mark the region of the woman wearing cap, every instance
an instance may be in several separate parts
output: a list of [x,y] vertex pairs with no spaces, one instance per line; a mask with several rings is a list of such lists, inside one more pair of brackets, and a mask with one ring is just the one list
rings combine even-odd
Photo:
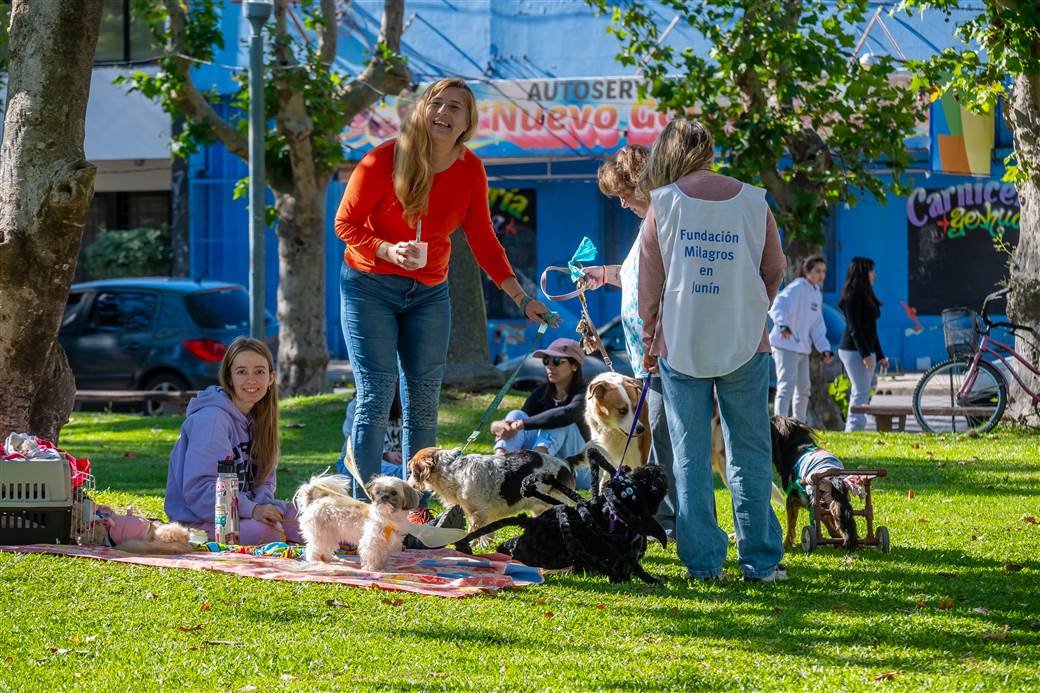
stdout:
[[403,452],[406,459],[421,448],[435,446],[440,388],[445,368],[450,330],[450,306],[447,277],[452,233],[461,226],[478,264],[519,307],[525,316],[540,323],[548,308],[524,292],[493,229],[489,213],[487,177],[480,159],[464,145],[477,130],[478,115],[475,97],[463,80],[453,78],[438,80],[423,93],[398,138],[369,151],[352,174],[335,219],[336,235],[346,243],[341,279],[342,326],[356,384],[358,403],[351,441],[362,482],[379,473],[386,425],[400,370],[403,413]]
[[[576,340],[561,338],[551,343],[549,347],[534,352],[535,358],[541,358],[546,372],[546,382],[535,389],[527,399],[521,409],[510,411],[504,419],[492,422],[491,430],[495,437],[495,450],[498,454],[528,449],[560,457],[566,457],[579,453],[591,435],[584,418],[586,385],[581,371],[585,356]],[[590,478],[587,467],[580,467],[578,482],[579,488],[589,488]]]

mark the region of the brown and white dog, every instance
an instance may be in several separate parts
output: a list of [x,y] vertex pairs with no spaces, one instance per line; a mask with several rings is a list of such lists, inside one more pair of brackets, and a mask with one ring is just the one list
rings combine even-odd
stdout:
[[[639,380],[613,372],[607,372],[597,376],[589,383],[586,393],[585,419],[590,429],[592,443],[596,444],[605,451],[610,462],[616,467],[620,462],[634,470],[647,463],[651,447],[651,433],[646,405],[640,411],[633,438],[626,453],[625,448],[632,425],[642,386]],[[606,481],[608,477],[604,471],[601,478]]]
[[[640,380],[609,371],[598,376],[589,383],[586,394],[585,418],[590,429],[592,441],[605,450],[610,461],[616,466],[619,462],[627,440],[642,387]],[[625,456],[624,464],[634,469],[646,463],[650,452],[652,440],[647,407],[644,403],[632,441]],[[725,443],[718,406],[716,401],[711,422],[711,462],[714,471],[728,488]],[[774,482],[771,493],[772,501],[781,505],[785,502],[783,494]],[[608,475],[604,474],[600,478],[605,481]]]

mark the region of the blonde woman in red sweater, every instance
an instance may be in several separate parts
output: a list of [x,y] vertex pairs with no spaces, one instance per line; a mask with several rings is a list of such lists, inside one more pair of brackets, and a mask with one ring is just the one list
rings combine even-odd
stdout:
[[450,306],[447,278],[452,232],[461,227],[479,265],[530,319],[541,322],[547,307],[526,294],[516,279],[506,255],[493,230],[489,212],[487,177],[481,160],[463,144],[475,134],[478,118],[475,96],[463,80],[448,77],[433,84],[424,93],[410,115],[399,138],[380,145],[366,155],[351,176],[336,217],[336,234],[347,243],[341,277],[342,326],[357,388],[357,410],[350,442],[363,480],[379,473],[385,429],[400,369],[403,412],[403,452],[406,461],[418,450],[436,444],[437,412],[450,332]]

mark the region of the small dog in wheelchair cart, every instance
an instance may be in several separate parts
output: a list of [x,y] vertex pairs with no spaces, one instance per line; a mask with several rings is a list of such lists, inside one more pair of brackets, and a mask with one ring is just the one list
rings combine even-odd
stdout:
[[[634,471],[624,466],[618,475],[599,449],[590,446],[586,452],[591,465],[611,474],[598,495],[588,501],[550,475],[533,473],[522,483],[522,493],[551,505],[535,518],[524,515],[501,519],[472,532],[455,545],[458,550],[470,553],[469,542],[507,526],[520,526],[524,533],[504,542],[498,550],[527,565],[555,570],[570,568],[581,571],[606,575],[612,583],[629,582],[633,575],[650,584],[660,583],[660,579],[646,572],[639,562],[645,554],[648,536],[657,539],[664,546],[667,542],[665,531],[653,517],[667,492],[667,480],[661,467],[657,465],[641,466]],[[546,484],[574,502],[573,507],[539,490],[538,484]]]
[[[849,552],[861,545],[877,546],[885,553],[889,553],[890,541],[887,527],[881,526],[874,528],[871,483],[873,479],[886,476],[885,469],[865,469],[847,470],[835,455],[819,447],[813,429],[796,419],[775,415],[771,418],[773,463],[787,492],[787,525],[784,543],[785,548],[792,548],[799,510],[804,507],[809,511],[810,524],[802,529],[802,549],[810,553],[819,545],[839,545]],[[860,538],[855,516],[865,517],[867,535]],[[864,500],[863,510],[854,510],[851,499],[853,493]],[[830,538],[823,538],[820,524],[827,528]]]

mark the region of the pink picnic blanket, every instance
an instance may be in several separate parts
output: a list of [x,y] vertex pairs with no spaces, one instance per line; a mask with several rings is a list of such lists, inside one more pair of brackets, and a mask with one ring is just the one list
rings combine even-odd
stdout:
[[542,583],[542,570],[511,561],[509,556],[494,553],[471,556],[449,549],[425,550],[406,550],[391,559],[387,572],[370,572],[362,569],[358,555],[339,556],[331,563],[309,562],[292,558],[252,555],[236,552],[199,552],[174,556],[142,556],[129,554],[109,548],[36,544],[20,546],[0,546],[0,552],[42,553],[162,567],[207,571],[272,580],[337,583],[351,586],[403,591],[429,595],[458,598],[484,593],[494,593],[504,588],[516,588]]

